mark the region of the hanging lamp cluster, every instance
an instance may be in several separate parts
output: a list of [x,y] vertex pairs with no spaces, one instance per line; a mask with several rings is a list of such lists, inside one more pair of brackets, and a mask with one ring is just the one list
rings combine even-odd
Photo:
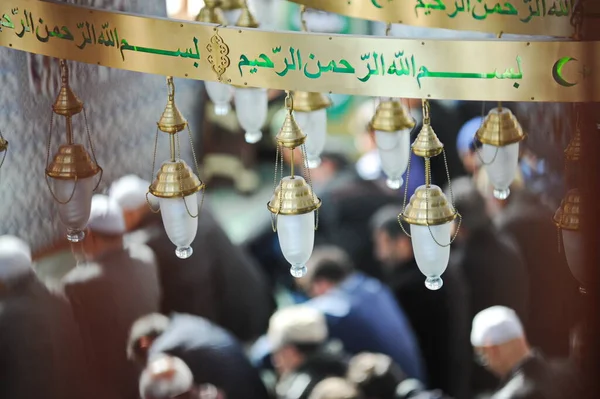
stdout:
[[398,190],[404,183],[403,176],[407,169],[411,151],[410,134],[416,123],[406,108],[401,103],[398,99],[388,99],[386,100],[381,100],[371,121],[370,126],[374,133],[382,168],[387,177],[386,183],[389,188]]
[[[332,101],[326,94],[320,93],[301,91],[296,91],[292,93],[293,95],[293,109],[295,118],[302,131],[307,132],[307,137],[305,143],[308,167],[315,168],[319,166],[321,162],[320,156],[325,148],[327,133],[327,109],[332,106]],[[301,6],[300,11],[300,16],[302,31],[306,32],[308,31],[305,19],[306,6]]]
[[[449,202],[440,187],[431,183],[431,164],[430,159],[443,153],[451,196],[453,197],[444,148],[431,126],[430,117],[430,108],[428,100],[423,100],[423,124],[422,128],[412,145],[413,154],[425,159],[425,184],[417,188],[412,196],[408,205],[406,206],[408,181],[410,174],[410,157],[408,162],[407,181],[405,185],[405,190],[403,210],[397,217],[400,225],[408,236],[412,238],[412,244],[415,260],[420,270],[426,277],[425,286],[431,290],[439,290],[443,284],[441,276],[446,269],[449,261],[450,249],[451,244],[457,236],[462,218],[455,208],[453,198]],[[459,222],[453,237],[452,232],[453,222],[459,216]],[[402,221],[411,225],[410,234],[403,228]]]
[[525,137],[522,127],[512,112],[498,103],[498,107],[491,110],[476,133],[476,137],[482,144],[480,159],[486,170],[490,180],[494,188],[493,194],[495,198],[502,200],[507,199],[510,194],[510,187],[517,173],[519,162],[519,144]]
[[[205,185],[198,177],[199,171],[190,129],[187,121],[175,105],[175,87],[172,77],[167,77],[168,97],[166,108],[157,124],[152,172],[154,176],[159,130],[169,135],[170,159],[163,162],[149,188],[148,193],[158,198],[160,210],[153,210],[149,200],[148,204],[154,213],[160,211],[167,236],[176,247],[175,254],[182,259],[189,258],[193,252],[191,245],[196,235],[198,227],[198,219],[203,205]],[[187,128],[193,156],[198,176],[181,157],[178,133]],[[202,198],[198,205],[198,191],[202,191]]]
[[[92,195],[101,181],[103,171],[97,162],[87,120],[87,116],[83,103],[70,88],[68,63],[64,60],[60,60],[61,86],[59,93],[52,107],[53,112],[50,122],[50,129],[47,148],[46,173],[46,182],[55,201],[58,205],[59,217],[62,223],[67,229],[67,239],[72,242],[78,242],[84,239],[85,235],[84,230],[90,217]],[[60,145],[49,163],[54,115],[64,116],[66,123],[66,143]],[[92,157],[83,145],[74,142],[73,125],[73,117],[83,112],[85,130],[90,148]],[[94,182],[95,176],[100,174],[98,181]]]
[[[556,211],[553,220],[559,231],[559,238],[562,238],[562,244],[567,262],[572,274],[580,284],[580,292],[585,293],[591,282],[586,275],[583,242],[583,236],[581,228],[581,202],[582,198],[579,189],[575,188],[569,190]],[[565,165],[566,172],[568,172],[577,165],[581,157],[581,134],[579,124],[579,111],[577,110],[577,119],[575,132],[564,153],[566,162]]]
[[[274,232],[277,232],[282,253],[291,266],[290,273],[297,278],[304,276],[307,272],[306,263],[313,252],[315,231],[318,226],[318,209],[322,202],[314,193],[311,186],[310,175],[304,146],[307,136],[298,125],[292,112],[293,108],[293,98],[288,92],[285,102],[287,113],[282,127],[276,137],[277,147],[273,195],[267,206],[272,215],[272,225]],[[294,153],[297,148],[301,148],[303,167],[306,178],[295,175],[295,169]],[[290,176],[283,177],[283,150],[290,150]],[[280,169],[281,180],[277,184],[278,168],[278,162],[281,162]]]

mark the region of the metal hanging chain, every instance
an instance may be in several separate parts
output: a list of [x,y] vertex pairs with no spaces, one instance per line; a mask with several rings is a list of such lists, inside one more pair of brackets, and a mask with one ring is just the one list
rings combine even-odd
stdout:
[[[152,165],[152,171],[150,181],[151,183],[154,179],[155,163],[157,151],[157,145],[159,132],[158,125],[156,129],[154,148],[153,158]],[[149,192],[146,192],[146,201],[148,205],[150,210],[154,213],[159,213],[160,211],[160,207],[156,210],[154,210],[148,198]]]
[[[274,172],[273,193],[275,193],[277,188],[277,183],[278,167],[280,152],[280,145],[278,142],[276,145],[276,155]],[[277,232],[276,225],[276,217],[277,216],[272,213],[271,214],[271,223],[273,232]]]
[[[492,160],[486,163],[483,159],[483,156],[480,149],[476,146],[473,147],[475,147],[475,151],[482,165],[487,166],[493,164],[497,157],[499,151],[499,147],[496,146],[496,149],[493,157]],[[485,113],[485,102],[482,102],[481,122],[479,130],[483,127],[485,119],[484,115]],[[476,134],[473,138],[472,143],[475,144],[477,143],[477,139]]]
[[84,119],[86,131],[88,139],[88,142],[90,146],[90,150],[91,150],[94,162],[99,169],[100,171],[100,176],[98,181],[96,185],[92,191],[96,191],[100,184],[103,178],[103,168],[99,165],[97,161],[94,147],[91,138],[87,116],[86,110],[84,106],[83,111]]
[[191,214],[184,194],[183,195],[182,176],[182,170],[184,169],[183,164],[181,158],[180,145],[179,134],[175,133],[177,149],[177,160],[176,167],[178,172],[179,178],[179,186],[181,195],[181,199],[183,200],[186,210],[188,214],[191,218],[198,218],[199,214],[199,209],[197,209],[197,213],[195,216]]
[[[56,196],[50,184],[49,179],[47,174],[45,174],[45,179],[49,190],[54,200],[61,205],[66,205],[71,201],[74,196],[77,186],[78,180],[76,176],[75,180],[75,184],[72,192],[69,198],[66,202],[60,201]],[[49,163],[51,143],[52,131],[53,129],[54,111],[51,116],[47,146],[47,151],[46,170],[47,170]]]
[[390,36],[392,27],[392,24],[391,23],[387,23],[385,32],[385,36]]
[[300,8],[300,15],[301,31],[304,32],[308,32],[307,24],[305,18],[306,7],[305,5],[301,5]]
[[402,211],[397,217],[398,222],[405,235],[409,237],[410,238],[412,238],[410,234],[408,233],[403,225],[401,217],[405,213],[407,196],[408,192],[409,179],[410,175],[411,160],[412,156],[412,146],[411,149],[411,153],[409,157],[406,175],[405,186]]
[[[303,163],[303,168],[304,176],[308,183],[312,193],[313,197],[313,199],[315,195],[311,179],[310,170],[308,166],[308,160],[305,145],[304,143],[301,147],[304,162]],[[319,208],[315,209],[315,228],[314,226],[315,232],[318,228],[319,222]]]

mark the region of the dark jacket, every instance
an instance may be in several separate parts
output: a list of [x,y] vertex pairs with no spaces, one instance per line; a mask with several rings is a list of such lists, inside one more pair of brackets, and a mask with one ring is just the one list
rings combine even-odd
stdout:
[[153,249],[157,257],[163,296],[161,309],[163,313],[178,312],[202,316],[226,328],[242,341],[249,341],[261,335],[267,328],[270,316],[274,309],[274,302],[263,274],[248,254],[231,242],[226,234],[208,210],[204,209],[199,217],[197,234],[192,245],[194,252],[189,259],[179,259],[175,254],[175,247],[170,241],[166,234],[159,214],[150,215],[144,226],[139,231],[132,233],[132,239],[144,242]]
[[211,384],[220,389],[225,393],[227,399],[267,399],[267,392],[258,373],[251,365],[238,341],[225,330],[206,319],[192,315],[174,313],[171,318],[171,322],[168,328],[152,345],[149,352],[149,356],[164,353],[181,358],[189,367],[193,375],[196,384]]
[[[506,306],[516,311],[522,321],[526,323],[528,314],[527,309],[529,284],[528,279],[528,274],[522,259],[515,245],[506,238],[499,235],[493,225],[489,224],[471,232],[464,242],[457,241],[451,256],[451,263],[460,269],[465,279],[469,299],[468,320],[472,320],[475,315],[486,308],[497,305]],[[472,388],[474,393],[494,389],[499,381],[475,362],[471,360],[472,378]]]
[[326,293],[307,302],[306,305],[317,308],[325,314],[330,337],[340,340],[348,353],[355,354],[362,352],[370,352],[386,354],[396,362],[408,376],[422,380],[425,378],[423,363],[417,340],[402,307],[398,305],[389,289],[379,281],[360,273],[354,273],[335,288]]
[[426,288],[424,284],[426,278],[419,270],[416,262],[412,260],[393,269],[387,280],[399,303],[405,311],[418,339],[429,377],[428,386],[433,389],[440,389],[457,399],[468,398],[469,392],[471,353],[469,340],[470,324],[468,317],[468,299],[465,283],[460,270],[450,265],[442,276],[444,284],[440,290],[432,291]]
[[578,285],[569,270],[563,253],[558,251],[558,232],[552,221],[553,213],[548,209],[534,196],[524,191],[512,193],[508,204],[495,221],[501,234],[512,238],[517,245],[522,255],[529,278],[528,314],[525,323],[528,338],[532,345],[539,348],[548,356],[559,357],[567,357],[569,349],[569,334],[576,321],[578,294]]
[[0,398],[13,399],[65,399],[98,398],[92,394],[87,377],[87,371],[78,329],[67,301],[63,298],[53,294],[31,274],[0,292]]
[[338,377],[345,378],[347,370],[347,362],[341,355],[320,351],[316,353],[308,356],[304,363],[295,371],[281,378],[276,387],[276,399],[307,399],[316,385],[324,379],[332,377]]
[[492,395],[490,399],[555,399],[582,398],[582,390],[574,371],[567,363],[562,363],[546,361],[539,354],[535,354],[526,360],[515,368],[503,382],[500,388]]
[[102,398],[129,399],[138,397],[138,369],[127,359],[126,351],[130,328],[139,317],[159,311],[160,291],[154,255],[148,247],[143,245],[131,245],[126,248],[108,253],[93,262],[78,266],[70,271],[63,279],[64,290],[71,303],[84,345],[87,367],[93,376],[96,390]]

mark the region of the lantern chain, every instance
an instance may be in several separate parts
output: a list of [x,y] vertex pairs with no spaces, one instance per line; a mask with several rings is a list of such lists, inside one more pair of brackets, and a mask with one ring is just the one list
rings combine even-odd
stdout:
[[[402,213],[397,216],[398,222],[401,228],[407,237],[412,238],[411,236],[406,230],[402,222],[401,217],[405,213],[408,190],[410,171],[411,164],[412,154],[409,154],[408,164],[407,167],[406,178],[404,184],[405,185],[403,202]],[[411,153],[412,151],[412,146],[411,148]]]
[[[483,155],[482,155],[480,150],[475,145],[475,151],[482,165],[487,166],[493,164],[496,159],[499,152],[499,147],[496,147],[496,149],[493,157],[492,160],[486,163],[483,159]],[[484,122],[485,106],[485,102],[482,102],[481,121],[480,127],[479,129],[483,128]],[[474,135],[472,143],[476,145],[477,139],[476,135]],[[501,104],[499,101],[499,107],[501,110]],[[502,129],[502,127],[499,128]]]
[[[158,125],[156,129],[153,158],[152,165],[152,169],[150,181],[152,185],[152,183],[154,179],[155,167],[155,163],[157,151],[157,147],[159,131]],[[146,201],[152,213],[158,213],[160,212],[160,208],[156,210],[154,210],[148,198],[149,192],[150,191],[146,192]]]
[[[78,181],[76,176],[74,188],[69,198],[66,202],[60,201],[56,196],[52,188],[48,179],[48,175],[46,173],[45,176],[46,182],[51,195],[56,202],[62,205],[68,204],[72,199],[75,193]],[[47,147],[47,153],[46,170],[48,167],[50,157],[51,141],[53,127],[54,113],[52,113],[51,117]]]
[[[275,193],[276,192],[277,184],[278,166],[281,146],[278,142],[276,145],[276,154],[275,165],[274,174],[273,193]],[[271,223],[273,232],[276,232],[276,219],[277,215],[271,213]]]
[[100,176],[98,181],[93,191],[96,191],[100,184],[103,178],[103,168],[99,166],[97,161],[94,147],[93,143],[91,139],[91,135],[89,130],[89,126],[85,107],[83,107],[83,112],[86,131],[87,136],[94,162],[99,169],[100,171]]
[[203,206],[205,198],[206,190],[206,186],[205,184],[200,177],[199,163],[198,163],[193,141],[191,131],[189,124],[186,124],[187,129],[191,148],[194,162],[195,164],[197,176],[202,184],[202,193],[200,205],[198,209],[198,215],[200,214],[203,208]]
[[181,157],[180,145],[179,134],[175,133],[177,149],[177,156],[176,167],[178,172],[179,178],[179,186],[181,194],[181,199],[183,200],[186,210],[186,211],[191,218],[198,218],[199,214],[199,207],[196,215],[192,215],[187,204],[187,202],[183,193],[182,178],[182,170],[184,169]]
[[[305,145],[304,143],[301,147],[304,162],[303,165],[303,169],[305,177],[309,185],[313,199],[314,201],[315,194],[313,188],[310,172],[310,168],[308,166],[308,160]],[[315,228],[314,226],[315,232],[318,228],[319,222],[319,208],[316,208],[315,211]]]

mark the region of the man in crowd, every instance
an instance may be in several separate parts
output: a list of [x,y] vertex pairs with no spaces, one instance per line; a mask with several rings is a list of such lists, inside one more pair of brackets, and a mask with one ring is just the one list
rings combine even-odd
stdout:
[[190,399],[199,399],[195,393],[192,373],[184,362],[179,358],[166,355],[158,355],[151,360],[143,371],[140,378],[139,387],[140,395],[142,399],[169,399],[173,398]]
[[129,329],[138,317],[158,310],[160,299],[160,291],[154,254],[147,246],[139,244],[124,246],[123,237],[126,229],[122,210],[116,202],[103,195],[95,195],[92,199],[91,212],[88,224],[89,231],[82,245],[87,262],[70,271],[63,279],[64,290],[71,303],[76,320],[79,325],[85,349],[88,370],[94,376],[95,388],[104,398],[134,399],[138,395],[137,370],[128,362],[125,351]]
[[307,265],[308,274],[298,282],[312,299],[306,304],[323,312],[327,319],[330,336],[338,339],[343,343],[345,350],[352,354],[367,351],[387,354],[395,360],[410,377],[421,379],[425,378],[421,356],[415,336],[402,308],[398,305],[389,289],[377,280],[355,271],[349,257],[340,249],[329,245],[315,249]]
[[[265,279],[260,270],[242,249],[233,245],[205,205],[199,217],[197,234],[193,243],[194,255],[187,259],[179,259],[174,252],[174,247],[167,236],[159,213],[152,213],[146,199],[149,183],[134,175],[126,175],[112,184],[109,195],[123,208],[128,234],[128,240],[145,243],[153,249],[157,257],[163,296],[161,309],[163,313],[180,312],[202,316],[228,329],[243,341],[251,341],[265,331],[274,306]],[[149,199],[154,209],[158,206],[156,199],[149,195]]]
[[[429,378],[428,384],[431,388],[440,389],[450,395],[460,399],[469,397],[469,386],[471,359],[468,338],[469,321],[468,316],[468,300],[465,282],[460,270],[450,265],[443,275],[444,285],[442,289],[435,291],[428,290],[424,285],[425,277],[418,268],[414,257],[412,243],[409,237],[403,231],[396,216],[402,211],[400,207],[390,206],[380,210],[373,216],[372,223],[376,254],[386,267],[386,280],[394,294],[398,303],[405,311],[408,319],[414,330],[423,355]],[[399,359],[392,357],[410,377],[414,377]],[[405,225],[406,231],[410,227]]]
[[272,362],[279,377],[276,387],[276,399],[308,399],[316,385],[327,377],[345,377],[347,370],[347,363],[340,354],[329,351],[324,347],[329,336],[325,317],[319,310],[302,305],[295,305],[277,311],[271,318],[267,335],[268,342],[272,350]]
[[516,313],[511,309],[501,306],[495,306],[486,309],[477,314],[473,320],[471,335],[471,342],[477,357],[482,365],[502,380],[502,385],[491,397],[491,399],[551,399],[576,398],[582,397],[574,371],[569,365],[545,360],[540,354],[531,348],[525,335],[523,326]]
[[198,316],[178,313],[172,314],[171,318],[156,313],[147,315],[136,321],[131,330],[127,352],[132,360],[140,365],[144,365],[147,359],[152,360],[157,354],[166,354],[180,358],[189,368],[197,385],[210,384],[221,389],[228,399],[267,399],[267,392],[257,372],[251,365],[238,341],[227,331],[206,319]]
[[0,397],[8,399],[30,399],[34,398],[63,399],[98,398],[90,388],[83,356],[83,349],[78,329],[67,301],[63,298],[53,294],[38,280],[32,268],[30,247],[23,241],[15,236],[0,236]]

